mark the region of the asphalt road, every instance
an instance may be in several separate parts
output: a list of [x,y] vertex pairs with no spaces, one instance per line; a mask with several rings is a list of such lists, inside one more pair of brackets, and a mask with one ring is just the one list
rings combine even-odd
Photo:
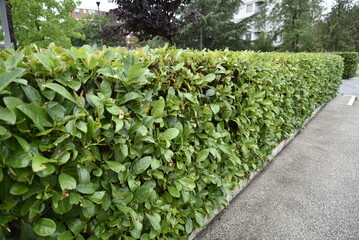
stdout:
[[359,239],[359,101],[355,102],[353,106],[347,106],[350,96],[339,96],[326,105],[322,110],[292,142],[265,168],[232,202],[229,207],[223,210],[195,239],[200,240],[273,239],[312,239]]
[[359,77],[355,77],[349,80],[343,80],[343,83],[340,88],[339,91],[340,94],[347,95],[359,96]]

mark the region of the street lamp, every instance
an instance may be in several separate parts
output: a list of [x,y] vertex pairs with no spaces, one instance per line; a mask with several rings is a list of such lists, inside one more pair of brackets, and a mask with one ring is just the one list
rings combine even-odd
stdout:
[[8,47],[11,45],[10,31],[8,21],[6,9],[5,5],[5,1],[4,0],[0,0],[0,12],[2,27],[2,31],[4,32],[4,36],[5,46]]
[[96,3],[98,7],[99,22],[100,39],[101,43],[101,48],[103,45],[103,40],[101,35],[102,31],[101,18],[100,6],[99,8],[100,4],[100,1],[97,1]]

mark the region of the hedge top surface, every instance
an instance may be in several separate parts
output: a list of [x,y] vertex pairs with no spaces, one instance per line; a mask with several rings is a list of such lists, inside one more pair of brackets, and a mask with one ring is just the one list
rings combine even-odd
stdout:
[[144,49],[129,51],[120,48],[99,50],[89,47],[66,49],[53,46],[43,50],[34,46],[18,51],[0,51],[0,216],[0,239],[185,239],[194,229],[204,227],[204,218],[227,204],[226,198],[236,186],[245,182],[250,174],[263,166],[274,147],[302,124],[318,106],[335,96],[340,84],[343,65],[342,57],[336,55],[305,53],[298,54],[215,51],[195,51],[164,48],[152,50]]

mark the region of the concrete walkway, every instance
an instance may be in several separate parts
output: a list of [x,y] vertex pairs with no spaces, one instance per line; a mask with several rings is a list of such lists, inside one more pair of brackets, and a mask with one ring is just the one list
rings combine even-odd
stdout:
[[350,96],[338,96],[327,104],[321,111],[279,156],[270,163],[265,170],[254,179],[232,202],[230,206],[222,211],[195,239],[199,240],[266,239],[270,240],[279,239],[287,240],[296,239],[359,239],[359,101],[355,102],[353,106],[347,106]]
[[342,84],[339,90],[339,93],[344,95],[348,95],[359,96],[359,78],[357,75],[356,77],[349,79],[344,79]]

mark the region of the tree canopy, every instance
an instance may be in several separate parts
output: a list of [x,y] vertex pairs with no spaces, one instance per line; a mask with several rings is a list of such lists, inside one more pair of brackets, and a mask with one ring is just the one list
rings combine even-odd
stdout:
[[110,0],[117,4],[119,8],[109,11],[115,16],[119,23],[104,30],[106,35],[113,35],[119,32],[125,35],[132,33],[141,41],[151,39],[156,36],[159,36],[167,39],[172,43],[175,35],[182,24],[182,23],[178,17],[177,11],[180,7],[189,2],[189,0]]
[[243,2],[239,0],[192,0],[184,9],[182,13],[182,17],[187,19],[187,24],[178,32],[176,39],[176,44],[181,47],[187,47],[195,49],[200,49],[201,33],[202,30],[202,38],[203,48],[214,49],[222,49],[227,47],[233,50],[239,50],[247,48],[250,46],[248,41],[241,40],[248,27],[247,22],[248,24],[249,19],[236,23],[233,20],[234,14],[238,11],[240,6]]
[[319,33],[321,43],[324,49],[330,51],[359,51],[359,6],[355,4],[353,0],[336,0],[331,10],[325,17],[325,18],[318,23]]
[[316,39],[317,35],[315,25],[316,21],[318,21],[322,14],[323,8],[322,4],[323,0],[272,0],[272,6],[268,5],[271,9],[269,15],[269,25],[272,26],[271,33],[273,40],[280,42],[279,49],[281,50],[298,52],[301,51],[312,51],[318,47]]
[[[79,21],[81,22],[82,26],[78,31],[82,36],[81,38],[76,38],[72,39],[72,44],[75,46],[81,46],[86,44],[91,45],[95,44],[100,45],[100,40],[101,38],[99,28],[99,20],[100,18],[98,14],[89,14],[82,17]],[[102,34],[103,44],[108,46],[112,46],[114,47],[124,45],[124,36],[120,33],[112,35],[106,35]],[[101,23],[103,28],[110,27],[112,22],[110,16],[102,15],[101,18]]]
[[81,27],[81,23],[75,19],[71,18],[71,14],[76,6],[75,0],[38,0],[34,1],[20,0],[10,0],[12,7],[12,17],[17,41],[20,46],[24,46],[33,43],[37,44],[39,46],[45,47],[52,42],[60,46],[69,47],[71,46],[71,37],[79,38],[82,35],[76,31]]

